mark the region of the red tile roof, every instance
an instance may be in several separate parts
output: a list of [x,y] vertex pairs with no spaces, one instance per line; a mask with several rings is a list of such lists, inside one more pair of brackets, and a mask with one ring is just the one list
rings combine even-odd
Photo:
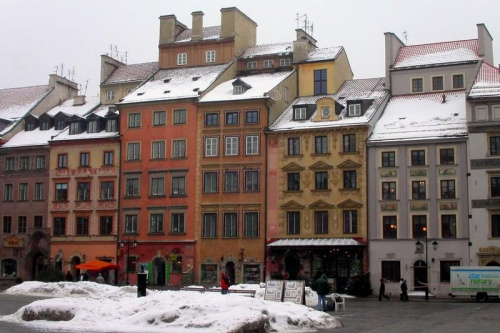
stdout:
[[144,63],[127,65],[121,66],[115,69],[111,75],[102,83],[104,84],[114,84],[130,82],[138,82],[143,81],[151,75],[158,70],[158,62],[150,62],[148,63]]
[[[212,39],[216,39],[220,38],[221,30],[221,26],[213,26],[211,27],[203,27],[203,33],[202,31],[203,39],[204,40]],[[187,29],[182,32],[175,38],[175,42],[187,42],[191,41],[192,33],[192,29]]]
[[48,85],[40,85],[42,86],[23,87],[19,88],[1,89],[0,92],[0,118],[10,120],[14,120],[22,117],[51,90]]
[[469,98],[500,97],[500,69],[486,63],[483,63],[477,75],[474,83],[469,94]]

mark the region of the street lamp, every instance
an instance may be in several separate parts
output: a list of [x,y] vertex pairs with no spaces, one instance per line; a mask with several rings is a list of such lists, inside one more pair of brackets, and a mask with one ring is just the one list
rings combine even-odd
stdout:
[[[427,283],[425,286],[425,300],[429,299],[429,287],[430,281],[429,267],[428,258],[428,243],[429,241],[427,235],[427,228],[425,227],[424,226],[423,230],[425,233],[425,257],[426,267]],[[418,239],[416,243],[415,242],[417,252],[421,252],[422,248],[422,243]],[[432,243],[433,249],[437,250],[438,246],[438,242],[434,239]]]
[[125,239],[127,240],[123,240],[119,242],[119,246],[123,249],[127,244],[126,257],[126,262],[124,266],[125,266],[126,274],[126,284],[129,285],[129,272],[128,267],[129,259],[130,245],[132,245],[132,248],[136,248],[137,246],[137,242],[136,240],[132,240],[129,238]]

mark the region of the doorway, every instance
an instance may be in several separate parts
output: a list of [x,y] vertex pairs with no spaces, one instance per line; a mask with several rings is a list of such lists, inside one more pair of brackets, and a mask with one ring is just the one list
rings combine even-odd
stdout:
[[37,280],[39,276],[40,272],[46,269],[47,264],[46,263],[47,260],[45,256],[41,253],[36,253],[38,254],[33,255],[32,262],[31,276],[31,280]]
[[78,256],[74,256],[71,260],[71,272],[74,281],[79,281],[80,277],[80,270],[76,268],[76,265],[79,265],[81,262],[80,258]]
[[230,283],[230,285],[234,285],[236,281],[235,280],[235,265],[233,262],[229,261],[226,265],[226,275],[228,276]]
[[300,260],[295,253],[296,252],[289,252],[285,259],[285,267],[286,271],[288,274],[288,279],[292,280],[296,280],[300,271]]
[[157,285],[165,285],[165,260],[161,258],[154,258],[153,263],[154,270],[152,273],[154,278],[153,283]]
[[427,275],[427,266],[424,260],[419,260],[415,262],[414,267],[414,289],[417,290],[425,290],[425,288],[428,282]]

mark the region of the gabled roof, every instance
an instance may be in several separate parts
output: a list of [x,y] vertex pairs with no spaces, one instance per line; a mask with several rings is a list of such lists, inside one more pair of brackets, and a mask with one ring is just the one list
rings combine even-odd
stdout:
[[467,137],[465,91],[452,92],[398,96],[392,97],[387,105],[382,116],[377,122],[372,134],[369,139],[369,142],[387,142],[392,141],[397,143],[403,141],[443,138]]
[[320,48],[310,52],[309,51],[307,60],[304,61],[306,62],[314,62],[331,60],[335,60],[343,50],[344,48],[341,46],[336,46],[338,47]]
[[196,98],[212,84],[223,72],[229,68],[232,63],[219,65],[191,67],[182,68],[166,69],[158,71],[152,78],[134,91],[126,96],[120,104],[136,103],[143,102],[169,100],[191,98]]
[[478,73],[475,81],[468,95],[469,98],[477,98],[496,97],[500,97],[500,69],[483,62]]
[[48,111],[47,113],[52,116],[54,116],[60,112],[68,116],[76,115],[82,117],[84,116],[96,108],[100,103],[99,96],[93,96],[89,97],[85,97],[85,104],[73,106],[75,100],[74,98],[66,100],[64,102]]
[[141,82],[145,80],[155,72],[158,70],[158,62],[149,62],[147,63],[133,64],[121,66],[115,69],[109,77],[102,83],[103,85],[124,83],[131,82]]
[[292,54],[293,50],[293,42],[284,42],[280,43],[274,43],[258,45],[252,46],[246,49],[240,57],[242,59],[249,58],[266,56],[273,55],[279,55]]
[[476,62],[482,59],[478,53],[478,42],[477,38],[472,40],[454,41],[419,45],[403,46],[399,50],[393,65],[391,69],[405,69],[409,68],[433,66]]
[[0,90],[0,118],[6,120],[13,121],[23,117],[47,95],[51,90],[48,85],[41,85],[39,86],[26,87],[3,89]]
[[[209,40],[218,39],[220,38],[221,30],[221,26],[213,26],[211,27],[203,27],[203,29],[202,36],[203,36],[202,40]],[[175,43],[187,42],[191,41],[192,33],[192,29],[187,29],[180,33],[175,39]]]

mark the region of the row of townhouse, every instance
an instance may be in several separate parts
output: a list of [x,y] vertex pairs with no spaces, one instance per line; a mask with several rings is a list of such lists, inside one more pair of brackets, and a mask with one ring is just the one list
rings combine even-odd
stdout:
[[393,33],[386,33],[386,78],[354,79],[344,47],[317,48],[315,39],[298,28],[295,41],[256,46],[256,23],[236,8],[222,8],[220,27],[203,27],[203,12],[194,12],[191,30],[171,15],[160,17],[159,62],[126,65],[106,56],[101,57],[101,100],[70,94],[65,101],[35,113],[28,108],[9,120],[9,105],[0,110],[0,120],[18,132],[3,137],[0,211],[3,241],[0,254],[2,278],[34,279],[47,264],[77,275],[76,264],[97,259],[120,264],[120,270],[106,273],[109,283],[136,282],[135,272],[145,270],[150,284],[176,286],[190,283],[216,285],[223,270],[233,283],[259,283],[267,278],[312,279],[320,272],[326,273],[338,291],[343,291],[350,277],[370,275],[373,287],[381,277],[387,279],[389,292],[398,292],[400,277],[408,280],[412,290],[429,286],[433,294],[448,295],[450,265],[491,265],[500,263],[499,174],[499,70],[493,66],[492,39],[484,25],[478,24],[478,39],[431,44],[406,46]]

